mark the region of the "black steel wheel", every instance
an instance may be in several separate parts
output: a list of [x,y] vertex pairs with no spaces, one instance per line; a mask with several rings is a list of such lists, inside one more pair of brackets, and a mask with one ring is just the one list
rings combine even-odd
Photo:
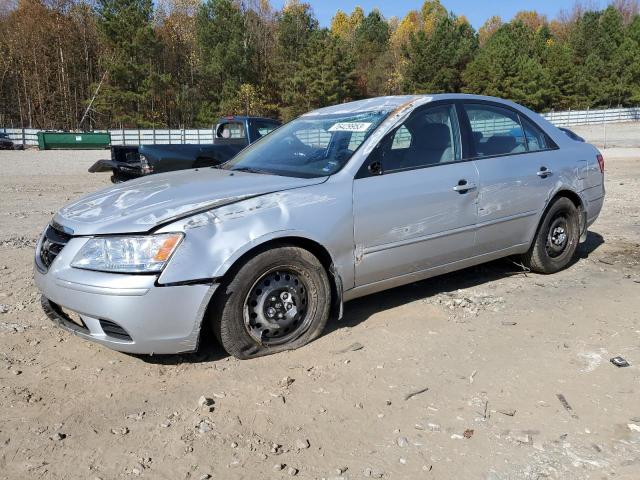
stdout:
[[219,287],[212,313],[212,324],[214,333],[225,350],[236,358],[245,359],[297,348],[306,344],[319,336],[326,324],[329,314],[331,302],[331,289],[326,271],[317,258],[306,250],[292,246],[283,246],[259,253],[230,273],[230,279]]
[[580,238],[579,223],[579,211],[571,200],[565,197],[559,197],[548,208],[539,227],[530,250],[524,256],[523,261],[532,271],[540,273],[554,273],[566,267],[571,261],[575,253]]
[[257,341],[265,345],[275,345],[286,344],[303,334],[308,328],[312,319],[307,310],[308,302],[308,288],[302,274],[289,269],[277,269],[266,273],[256,282],[250,290],[245,301],[243,315],[245,326],[249,334]]

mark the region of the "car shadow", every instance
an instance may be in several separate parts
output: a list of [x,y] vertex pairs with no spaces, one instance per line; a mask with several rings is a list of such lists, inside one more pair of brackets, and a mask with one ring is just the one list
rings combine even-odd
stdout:
[[576,254],[572,260],[571,265],[575,264],[579,260],[587,259],[591,253],[592,253],[605,243],[604,239],[599,233],[588,231],[586,241],[578,245],[577,249]]
[[[529,272],[520,262],[520,258],[516,257],[503,258],[487,263],[442,275],[359,298],[345,304],[343,319],[331,321],[322,335],[326,335],[341,328],[355,326],[377,313],[419,300],[425,299],[435,295],[473,287],[499,280],[515,275],[535,276],[539,274]],[[598,233],[589,231],[585,242],[579,244],[575,255],[567,269],[577,262],[586,259],[596,250],[605,243],[603,237]]]
[[[515,275],[534,276],[538,274],[528,272],[517,257],[509,257],[380,292],[356,299],[345,304],[342,320],[330,319],[322,337],[344,327],[353,327],[368,319],[373,315],[412,302],[440,294],[473,287],[499,280]],[[210,330],[206,327],[202,333],[199,351],[192,353],[148,356],[138,355],[130,355],[147,363],[159,365],[176,365],[186,363],[198,364],[214,362],[229,357],[219,344]],[[589,231],[585,242],[579,244],[571,265],[587,258],[605,242],[600,234]]]

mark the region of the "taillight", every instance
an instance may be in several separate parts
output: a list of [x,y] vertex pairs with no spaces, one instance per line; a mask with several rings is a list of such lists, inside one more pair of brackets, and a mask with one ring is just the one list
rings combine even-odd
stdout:
[[597,154],[597,159],[601,173],[604,174],[605,168],[605,164],[603,156],[601,154]]

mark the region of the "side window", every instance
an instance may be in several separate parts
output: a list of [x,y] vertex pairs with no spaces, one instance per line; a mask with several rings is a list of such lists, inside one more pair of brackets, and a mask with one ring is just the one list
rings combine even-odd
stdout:
[[224,123],[218,126],[216,133],[217,138],[232,139],[240,139],[245,137],[244,125],[241,123],[232,122],[234,123]]
[[260,137],[267,135],[269,133],[274,130],[278,127],[278,125],[270,122],[258,121],[256,121],[255,126],[257,132]]
[[504,108],[488,105],[469,104],[464,107],[470,122],[475,150],[477,157],[481,157],[526,152],[525,138],[519,120],[518,115]]
[[529,151],[536,151],[545,150],[550,148],[549,142],[545,133],[532,123],[524,118],[520,117],[523,125]]
[[408,120],[391,134],[387,139],[382,152],[382,164],[384,172],[394,172],[452,162],[460,160],[460,137],[456,111],[454,105],[445,105],[418,111],[411,115]]
[[395,132],[391,148],[393,150],[400,150],[407,149],[411,147],[411,143],[412,137],[410,131],[403,125]]

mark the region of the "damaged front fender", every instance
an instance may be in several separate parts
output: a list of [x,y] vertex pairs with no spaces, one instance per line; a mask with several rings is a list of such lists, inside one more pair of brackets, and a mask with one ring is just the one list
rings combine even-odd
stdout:
[[221,278],[239,261],[252,251],[268,243],[281,239],[290,241],[297,239],[319,245],[330,255],[331,263],[328,274],[332,275],[340,298],[343,289],[352,287],[354,279],[351,190],[342,183],[329,181],[321,185],[272,193],[216,208],[164,226],[157,232],[184,231],[185,238],[158,280],[158,284],[176,284],[199,280]]

